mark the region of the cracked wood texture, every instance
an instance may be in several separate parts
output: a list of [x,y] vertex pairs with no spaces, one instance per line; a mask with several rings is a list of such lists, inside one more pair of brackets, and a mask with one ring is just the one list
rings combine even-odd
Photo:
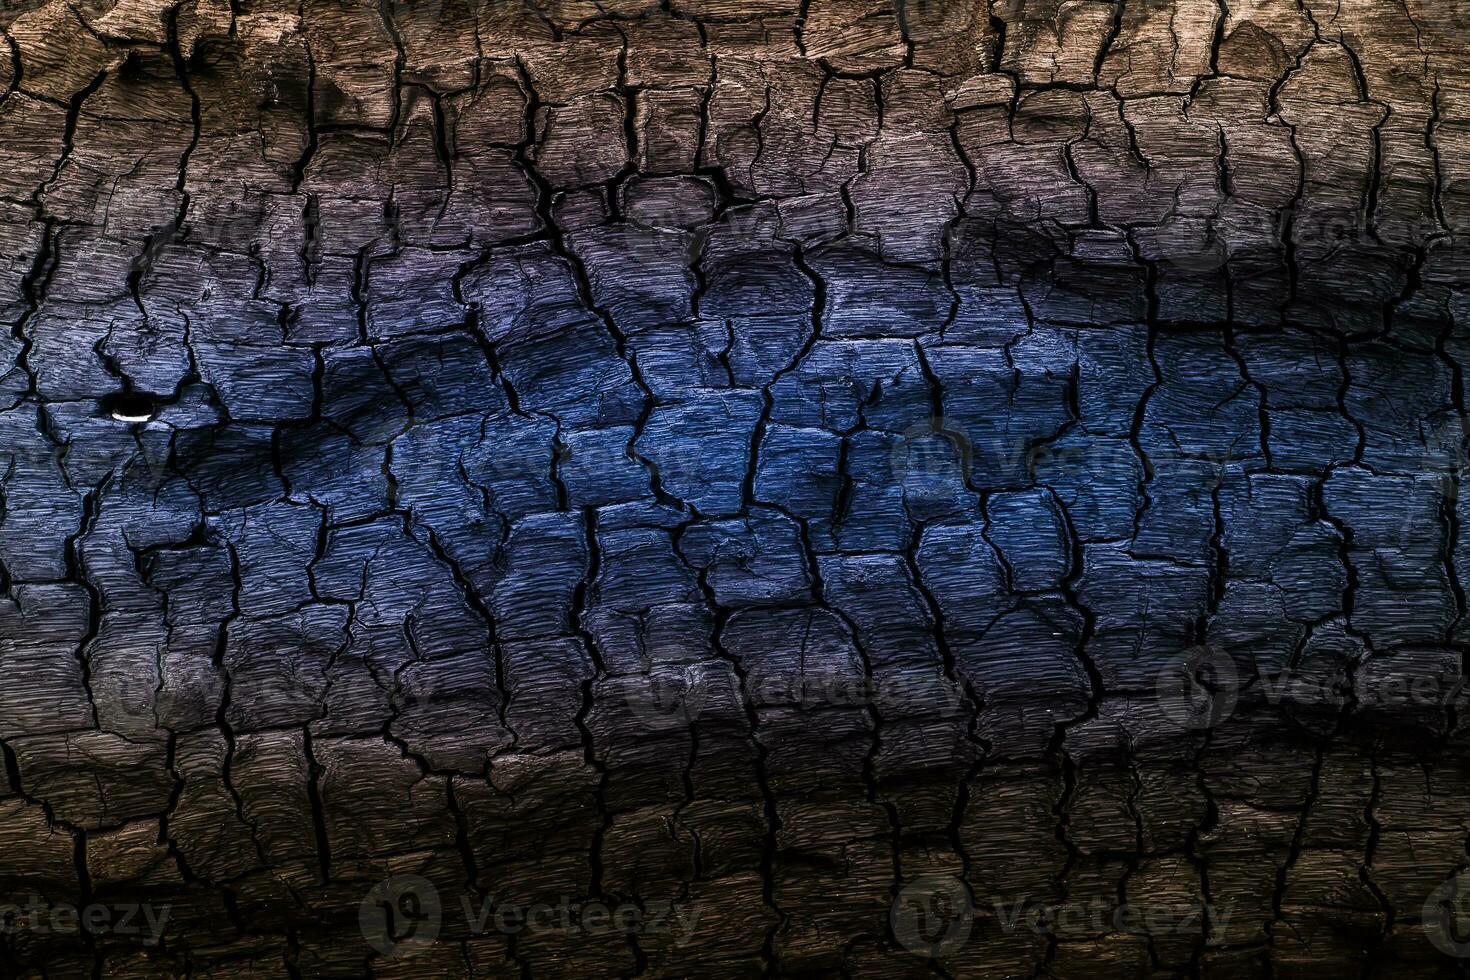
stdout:
[[[1470,733],[1463,705],[1470,543],[1460,486],[1470,334],[1470,4],[1442,0],[4,0],[0,15],[0,505],[0,905],[0,973],[33,977],[1435,976],[1462,974],[1468,947],[1446,928],[1470,854]],[[85,910],[146,903],[158,929],[68,928],[24,905]],[[515,920],[514,911],[567,903],[642,913],[637,928]]]

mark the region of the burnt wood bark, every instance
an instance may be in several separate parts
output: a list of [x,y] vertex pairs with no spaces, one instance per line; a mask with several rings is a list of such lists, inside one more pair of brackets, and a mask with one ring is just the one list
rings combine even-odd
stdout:
[[27,977],[670,976],[1445,976],[1466,972],[1454,914],[1470,834],[1464,466],[1470,311],[1470,4],[1445,0],[0,0],[0,561],[0,973]]

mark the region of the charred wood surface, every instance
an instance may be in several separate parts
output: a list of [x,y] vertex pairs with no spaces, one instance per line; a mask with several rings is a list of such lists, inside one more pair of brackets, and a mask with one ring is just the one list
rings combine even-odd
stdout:
[[1465,973],[1457,904],[1470,890],[1470,697],[1465,696],[1470,505],[1462,499],[1470,312],[1470,4],[1443,0],[0,0],[0,837],[0,973],[28,977],[652,976],[1431,977]]

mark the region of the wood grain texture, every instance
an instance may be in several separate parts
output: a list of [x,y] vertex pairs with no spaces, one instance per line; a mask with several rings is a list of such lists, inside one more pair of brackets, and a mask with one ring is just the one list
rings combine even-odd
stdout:
[[1470,347],[1470,2],[1441,0],[0,0],[0,554],[0,974],[27,977],[683,976],[1238,977],[1463,975],[1470,953],[1446,919],[1470,860],[1467,700],[1466,364]]

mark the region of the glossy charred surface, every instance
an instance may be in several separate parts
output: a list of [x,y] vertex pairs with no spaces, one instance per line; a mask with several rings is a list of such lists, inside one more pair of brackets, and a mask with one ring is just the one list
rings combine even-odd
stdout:
[[[1470,6],[1448,0],[907,0],[83,0],[27,0],[0,11],[0,561],[1,901],[84,910],[144,903],[154,916],[76,934],[34,915],[0,937],[7,976],[732,976],[797,973],[879,976],[1446,975],[1469,953],[1439,915],[1467,858],[1464,630],[1470,550],[1458,488],[1463,455],[1470,192]],[[538,905],[637,910],[631,929],[515,918]]]

